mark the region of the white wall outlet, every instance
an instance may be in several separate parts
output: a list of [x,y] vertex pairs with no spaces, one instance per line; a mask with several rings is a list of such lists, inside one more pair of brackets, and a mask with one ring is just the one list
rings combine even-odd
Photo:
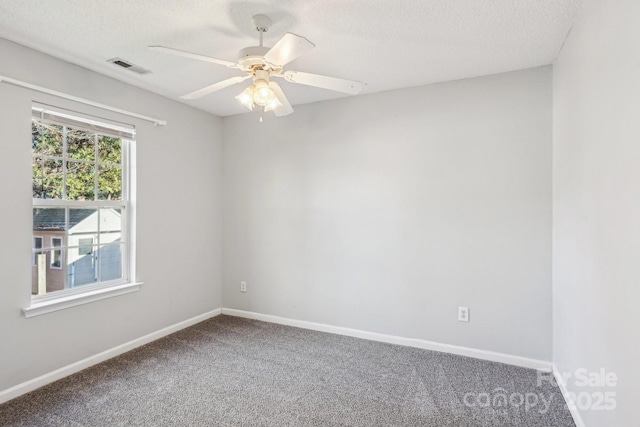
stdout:
[[241,281],[240,284],[240,291],[243,292],[247,292],[247,282],[245,281]]
[[467,307],[458,307],[458,320],[464,322],[469,322],[469,308]]

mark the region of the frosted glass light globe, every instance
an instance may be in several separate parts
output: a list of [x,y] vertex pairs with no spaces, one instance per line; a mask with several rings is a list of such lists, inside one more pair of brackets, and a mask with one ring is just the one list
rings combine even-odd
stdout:
[[265,80],[256,80],[254,87],[253,99],[255,103],[260,106],[265,106],[271,103],[275,99],[275,95]]

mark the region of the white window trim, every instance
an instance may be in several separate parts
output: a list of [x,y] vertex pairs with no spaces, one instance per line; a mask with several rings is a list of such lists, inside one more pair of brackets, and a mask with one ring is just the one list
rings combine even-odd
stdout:
[[[138,291],[143,283],[134,281],[136,276],[135,249],[135,155],[134,140],[127,138],[121,138],[123,142],[122,162],[118,165],[123,169],[122,200],[97,200],[91,201],[91,205],[99,208],[116,207],[123,208],[126,218],[123,218],[122,233],[123,252],[122,259],[123,277],[117,280],[58,291],[48,294],[32,296],[29,307],[22,308],[23,315],[28,318],[65,309],[113,297]],[[33,199],[37,202],[31,206],[52,207],[59,205],[60,200]],[[86,206],[85,202],[66,201],[67,208]],[[67,249],[63,240],[62,247]],[[53,248],[45,248],[49,251]]]
[[65,293],[62,295],[56,295],[56,298],[43,299],[36,302],[32,302],[30,306],[22,309],[22,311],[27,318],[33,317],[97,301],[113,297],[138,291],[143,283],[140,282],[136,283],[125,283],[114,286],[102,287],[93,290],[74,293]]

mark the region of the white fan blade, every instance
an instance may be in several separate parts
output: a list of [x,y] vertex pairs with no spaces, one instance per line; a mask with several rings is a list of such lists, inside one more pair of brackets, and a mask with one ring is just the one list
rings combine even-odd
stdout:
[[149,46],[149,49],[160,52],[162,52],[193,59],[204,61],[221,65],[231,68],[238,68],[238,65],[236,63],[220,59],[202,55],[180,50],[166,47],[162,46]]
[[224,80],[191,93],[184,95],[179,98],[183,99],[195,99],[206,95],[230,86],[236,84],[240,83],[247,79],[251,77],[251,75],[246,76],[240,76],[234,77]]
[[291,83],[295,83],[318,87],[336,91],[355,95],[361,92],[363,87],[362,82],[348,80],[321,75],[295,71],[286,71],[284,74],[284,78]]
[[264,56],[265,61],[276,66],[283,66],[316,46],[307,39],[292,33],[286,33]]
[[294,111],[284,93],[277,82],[270,81],[269,84],[270,87],[276,95],[278,99],[282,104],[282,106],[274,110],[273,110],[275,115],[280,117],[281,116],[285,116],[290,114]]

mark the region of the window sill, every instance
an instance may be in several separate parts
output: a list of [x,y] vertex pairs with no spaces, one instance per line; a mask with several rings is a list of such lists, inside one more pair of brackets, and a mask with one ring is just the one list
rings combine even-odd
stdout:
[[121,295],[138,291],[143,283],[127,283],[120,285],[95,290],[72,295],[63,296],[50,300],[32,303],[29,307],[23,308],[22,311],[26,318],[33,317],[77,306]]

